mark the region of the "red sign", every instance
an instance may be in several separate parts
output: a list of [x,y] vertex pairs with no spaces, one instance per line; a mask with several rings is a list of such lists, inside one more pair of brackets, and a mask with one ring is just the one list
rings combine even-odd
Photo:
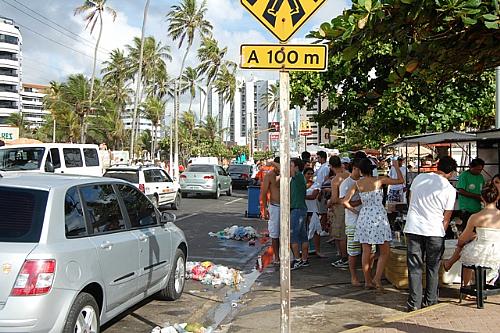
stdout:
[[270,133],[269,135],[269,139],[272,141],[275,141],[279,140],[280,137],[279,134]]
[[300,130],[299,132],[300,136],[308,136],[312,135],[312,131],[310,130]]

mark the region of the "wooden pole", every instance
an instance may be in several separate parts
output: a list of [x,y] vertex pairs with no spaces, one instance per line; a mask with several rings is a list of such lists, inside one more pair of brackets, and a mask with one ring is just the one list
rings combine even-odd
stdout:
[[280,284],[281,312],[280,333],[290,333],[290,290],[291,286],[290,271],[290,189],[290,121],[289,98],[289,73],[285,70],[281,70],[279,83],[280,93],[280,110],[282,110],[282,115],[280,123]]

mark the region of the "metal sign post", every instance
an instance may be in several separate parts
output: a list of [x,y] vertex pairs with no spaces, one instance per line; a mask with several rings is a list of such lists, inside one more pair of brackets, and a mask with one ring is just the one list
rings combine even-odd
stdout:
[[281,70],[279,75],[280,101],[279,107],[281,111],[280,134],[280,255],[280,260],[281,316],[281,333],[290,333],[290,291],[291,287],[290,268],[290,171],[290,142],[289,138],[290,134],[289,97],[289,72],[285,70]]
[[290,91],[289,70],[314,71],[325,71],[328,63],[327,45],[307,45],[287,44],[288,39],[313,15],[326,0],[316,0],[312,1],[296,0],[240,0],[241,4],[282,43],[278,45],[262,44],[249,44],[240,46],[241,60],[240,67],[245,69],[279,69],[279,92],[280,96],[279,107],[281,113],[280,130],[280,251],[280,264],[281,310],[280,333],[287,333],[291,332],[290,317],[291,279],[290,272],[290,135]]

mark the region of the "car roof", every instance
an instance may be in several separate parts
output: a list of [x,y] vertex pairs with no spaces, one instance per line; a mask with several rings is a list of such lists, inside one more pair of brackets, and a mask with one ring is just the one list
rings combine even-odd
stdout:
[[45,173],[7,172],[9,173],[2,173],[0,179],[0,187],[3,186],[44,190],[49,190],[55,188],[67,188],[72,186],[96,183],[116,183],[118,182],[129,183],[118,179],[93,176],[66,175]]
[[0,149],[19,148],[54,148],[58,147],[65,148],[81,148],[79,147],[86,148],[97,148],[99,147],[95,144],[84,144],[64,143],[33,143],[29,144],[22,144],[6,145],[2,147],[0,147]]
[[144,166],[136,166],[138,165],[131,166],[115,165],[117,166],[112,166],[105,171],[135,171],[153,169],[155,169],[164,170],[160,167],[150,165]]

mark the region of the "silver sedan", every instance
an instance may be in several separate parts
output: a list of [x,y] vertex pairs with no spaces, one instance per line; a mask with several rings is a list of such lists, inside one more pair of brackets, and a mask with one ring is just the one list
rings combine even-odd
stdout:
[[168,212],[160,213],[146,196],[131,184],[118,179],[44,174],[24,174],[0,175],[0,264],[0,332],[98,332],[101,325],[142,300],[156,293],[163,298],[173,300],[180,297],[184,289],[185,265],[188,247],[184,234],[174,223],[176,216]]
[[218,199],[221,193],[225,192],[228,196],[232,196],[232,181],[229,175],[221,166],[206,164],[194,164],[189,166],[185,172],[181,174],[180,179],[181,192],[183,197],[185,197],[189,194],[210,194],[213,198]]

